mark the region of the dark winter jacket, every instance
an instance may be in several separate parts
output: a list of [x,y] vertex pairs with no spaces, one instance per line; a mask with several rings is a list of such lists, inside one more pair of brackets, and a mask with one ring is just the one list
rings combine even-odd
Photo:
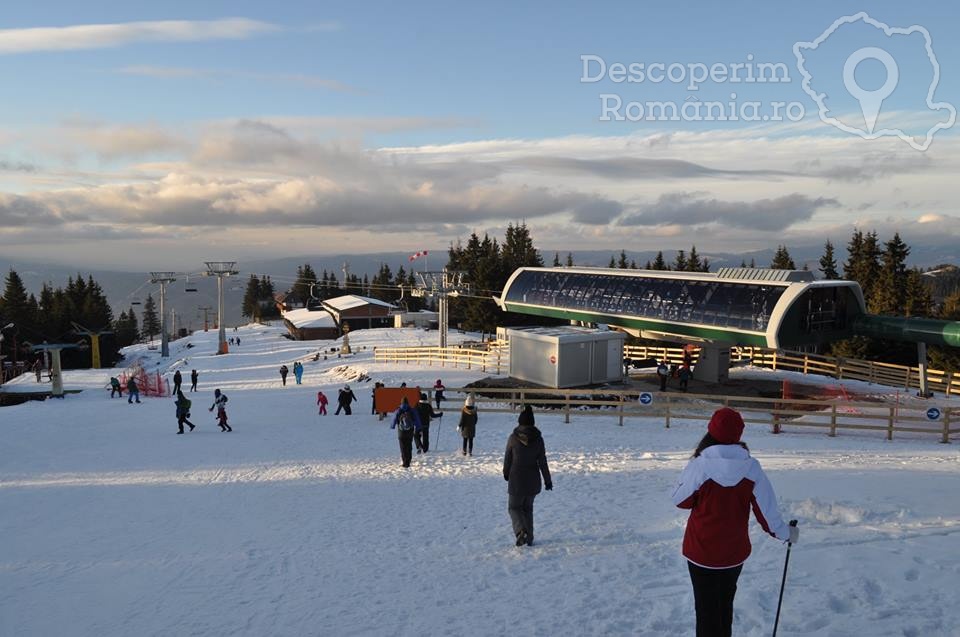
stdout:
[[184,418],[189,417],[190,408],[192,405],[191,401],[181,394],[175,402],[176,408],[176,414],[177,418]]
[[441,414],[434,411],[429,402],[422,400],[417,405],[415,409],[418,413],[421,424],[421,428],[428,429],[432,418],[441,416]]
[[510,495],[521,496],[537,495],[541,490],[541,473],[543,477],[543,482],[547,489],[552,489],[552,481],[548,467],[543,439],[540,431],[534,425],[520,425],[514,429],[508,440],[503,465],[503,474],[508,483],[508,491]]
[[127,382],[127,388],[129,392],[134,393],[139,393],[139,391],[135,378],[131,376]]
[[338,404],[345,406],[349,405],[353,402],[358,400],[352,390],[340,390],[338,396]]
[[182,383],[182,375],[180,371],[176,371],[173,377],[174,382],[178,385]]
[[[395,413],[391,427],[391,429],[397,428],[398,432],[398,437],[408,436],[421,430],[421,421],[417,409],[412,408],[407,405],[402,405]],[[399,426],[400,415],[404,412],[410,412],[414,422],[414,431],[404,431]]]
[[476,407],[463,407],[460,416],[460,421],[458,427],[463,438],[471,438],[475,436],[476,428],[478,417]]

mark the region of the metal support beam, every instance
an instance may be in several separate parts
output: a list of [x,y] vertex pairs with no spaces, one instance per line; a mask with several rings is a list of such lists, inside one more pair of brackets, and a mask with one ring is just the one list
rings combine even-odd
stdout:
[[927,347],[925,342],[917,342],[919,377],[919,383],[920,387],[918,395],[921,397],[928,398],[932,396],[932,392],[929,392],[928,388],[927,365]]
[[445,268],[440,272],[414,272],[421,283],[411,292],[413,296],[437,298],[438,302],[439,319],[438,323],[439,339],[439,347],[446,347],[448,342],[449,312],[449,298],[458,296],[462,294],[469,294],[470,288],[464,281],[465,272],[449,271]]
[[208,276],[216,276],[218,281],[218,324],[219,328],[218,343],[218,354],[224,354],[228,353],[228,347],[225,333],[224,314],[223,279],[228,276],[235,275],[239,273],[236,269],[236,262],[205,262]]
[[167,322],[165,310],[165,300],[166,284],[177,280],[175,272],[151,272],[151,283],[160,283],[160,306],[159,310],[161,319],[161,357],[169,357],[169,352]]

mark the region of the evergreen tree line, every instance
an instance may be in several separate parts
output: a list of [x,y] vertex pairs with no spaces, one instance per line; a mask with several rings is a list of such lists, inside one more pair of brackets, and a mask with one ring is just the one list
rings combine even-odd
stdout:
[[[53,287],[52,283],[44,282],[38,298],[33,294],[28,294],[21,278],[16,271],[10,270],[6,278],[3,295],[0,299],[0,328],[12,322],[14,326],[4,331],[3,352],[8,361],[34,361],[41,355],[30,352],[29,345],[64,343],[68,344],[89,343],[89,339],[77,333],[73,323],[93,332],[114,331],[100,337],[100,356],[103,365],[112,365],[119,357],[117,349],[136,341],[140,335],[132,308],[114,322],[112,310],[100,285],[90,276],[85,278],[81,275],[69,278],[66,287]],[[89,350],[63,349],[60,359],[64,368],[89,367],[91,358]]]
[[274,298],[275,290],[274,285],[270,277],[265,275],[260,277],[251,273],[242,302],[242,315],[255,321],[268,320],[278,318],[279,314]]

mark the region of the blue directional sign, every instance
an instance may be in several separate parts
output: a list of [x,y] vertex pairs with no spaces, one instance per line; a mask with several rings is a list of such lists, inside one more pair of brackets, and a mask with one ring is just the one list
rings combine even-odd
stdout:
[[648,405],[652,403],[653,399],[653,394],[646,392],[639,394],[639,402],[644,405]]
[[935,407],[932,407],[927,410],[926,414],[928,419],[933,420],[938,420],[941,416],[941,412],[939,408]]

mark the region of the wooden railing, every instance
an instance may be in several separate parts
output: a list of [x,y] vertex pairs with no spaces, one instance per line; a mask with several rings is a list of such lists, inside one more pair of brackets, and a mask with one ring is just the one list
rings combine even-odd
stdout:
[[[839,380],[849,379],[908,389],[920,389],[920,372],[918,367],[793,352],[785,352],[753,347],[732,347],[731,352],[731,362],[748,362],[753,365],[772,369],[830,376]],[[627,346],[624,351],[624,356],[633,359],[649,359],[662,360],[665,356],[670,363],[682,363],[684,352],[683,348]],[[928,390],[948,395],[960,395],[960,373],[927,369]],[[695,350],[691,353],[695,364],[698,354]]]
[[[738,409],[747,425],[768,425],[773,434],[800,428],[822,429],[831,437],[844,430],[883,431],[887,440],[892,440],[895,433],[916,433],[936,436],[945,444],[960,431],[960,406],[926,404],[916,408],[875,402],[724,396],[617,390],[602,391],[571,389],[561,390],[534,388],[445,388],[447,402],[455,404],[468,393],[473,393],[479,412],[508,413],[518,411],[522,405],[529,403],[537,410],[564,416],[564,422],[570,423],[571,417],[614,417],[621,426],[629,418],[662,418],[666,429],[676,420],[693,420],[708,421],[714,409],[722,405]],[[432,390],[428,390],[432,401]]]
[[[849,379],[907,389],[920,389],[920,375],[918,367],[794,352],[786,352],[754,347],[731,347],[731,362],[739,362],[772,369],[829,376],[838,380]],[[488,350],[478,350],[454,346],[445,348],[425,347],[375,348],[375,362],[460,367],[499,374],[509,372],[509,348],[505,343],[491,343]],[[647,346],[625,346],[624,357],[635,361],[644,359],[661,360],[665,358],[671,363],[682,364],[685,350],[679,347]],[[960,373],[927,369],[928,390],[942,393],[947,396],[960,395]],[[698,350],[693,350],[690,354],[695,365],[698,357]]]
[[388,348],[378,347],[374,349],[374,361],[378,363],[401,363],[432,366],[436,365],[479,370],[485,373],[503,374],[508,370],[508,352],[500,347],[493,347],[487,350],[480,350],[453,346],[444,348],[438,347],[392,347]]

